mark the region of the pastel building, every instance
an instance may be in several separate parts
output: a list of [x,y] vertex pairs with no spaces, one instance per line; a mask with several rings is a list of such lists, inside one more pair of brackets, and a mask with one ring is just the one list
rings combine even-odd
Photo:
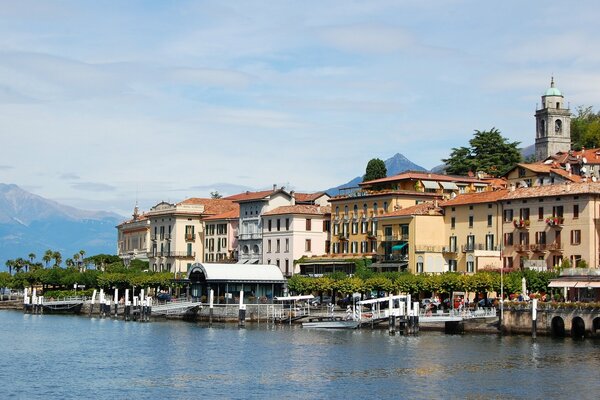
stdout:
[[149,220],[146,214],[140,214],[136,205],[131,219],[122,223],[117,225],[118,235],[117,254],[124,262],[127,266],[132,259],[139,259],[144,261],[148,261],[147,254],[150,244],[150,233]]
[[205,246],[204,255],[204,263],[230,263],[237,262],[238,258],[238,243],[239,207],[225,213],[203,218],[205,224],[204,237]]
[[263,263],[277,265],[284,275],[288,277],[301,271],[295,266],[294,261],[304,257],[310,257],[314,255],[321,255],[328,252],[330,228],[330,207],[326,206],[300,204],[281,206],[262,214]]

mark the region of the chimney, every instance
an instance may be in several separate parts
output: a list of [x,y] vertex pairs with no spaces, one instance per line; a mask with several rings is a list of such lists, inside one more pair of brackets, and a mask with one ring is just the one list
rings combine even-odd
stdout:
[[296,203],[295,195],[295,191],[293,190],[292,189],[289,193],[291,197],[291,205],[295,205]]
[[273,191],[276,191],[277,189],[277,185],[275,184],[273,184]]
[[509,191],[512,192],[514,192],[516,188],[514,183],[511,183],[509,187]]

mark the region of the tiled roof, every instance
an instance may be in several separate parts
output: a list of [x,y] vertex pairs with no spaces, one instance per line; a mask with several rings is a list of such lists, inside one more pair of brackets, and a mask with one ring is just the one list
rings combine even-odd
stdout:
[[208,214],[215,215],[220,214],[237,209],[239,210],[239,205],[238,205],[227,199],[198,198],[189,198],[177,204],[178,205],[204,205],[204,214]]
[[600,164],[600,148],[595,148],[591,149],[583,149],[578,151],[574,150],[567,152],[561,152],[549,157],[551,159],[561,164],[572,163],[577,163],[580,159],[585,158],[587,164]]
[[331,212],[331,207],[329,206],[305,205],[292,205],[288,206],[281,206],[262,214],[265,216],[291,214],[319,215],[330,214]]
[[393,176],[359,183],[360,186],[370,186],[374,184],[392,182],[403,180],[427,180],[451,182],[476,183],[486,183],[486,180],[465,176],[458,176],[438,174],[426,172],[408,171]]
[[390,212],[384,214],[377,217],[377,218],[396,217],[400,216],[423,215],[442,215],[441,208],[436,205],[432,202],[426,202]]
[[441,193],[419,192],[411,190],[382,190],[380,191],[360,191],[361,195],[355,195],[351,194],[347,195],[338,195],[333,197],[329,200],[330,202],[343,200],[382,196],[399,195],[435,198],[442,198],[444,195]]
[[221,220],[230,219],[238,219],[239,217],[239,206],[238,204],[237,208],[227,212],[220,214],[218,214],[204,218],[205,221]]
[[325,192],[318,192],[314,193],[295,193],[295,197],[296,201],[301,202],[308,202],[313,201],[317,199],[325,194]]
[[508,190],[506,188],[501,190],[480,192],[476,193],[462,194],[457,195],[455,198],[440,203],[440,206],[443,207],[459,205],[472,204],[495,202],[504,197]]
[[264,199],[266,197],[270,195],[275,192],[272,190],[267,190],[265,191],[249,192],[249,191],[226,197],[224,199],[238,202],[241,201],[248,201]]
[[137,219],[131,218],[122,222],[118,225],[116,226],[118,227],[123,225],[141,221],[149,219],[148,218],[148,216],[144,213],[142,214],[140,214]]
[[580,175],[572,174],[569,172],[565,170],[558,168],[554,168],[550,171],[564,178],[572,181],[573,182],[580,182],[582,181],[582,177]]
[[525,188],[518,188],[512,191],[508,190],[502,200],[507,200],[525,198],[541,197],[566,195],[589,194],[600,194],[600,182],[584,182],[580,183],[574,183],[554,185],[548,185]]

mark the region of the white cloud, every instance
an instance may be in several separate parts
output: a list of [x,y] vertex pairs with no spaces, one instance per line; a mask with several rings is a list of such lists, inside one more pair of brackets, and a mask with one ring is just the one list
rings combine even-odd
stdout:
[[321,34],[325,42],[340,50],[365,54],[381,54],[392,53],[415,46],[415,40],[412,35],[402,29],[395,27],[375,25],[351,25],[323,29]]

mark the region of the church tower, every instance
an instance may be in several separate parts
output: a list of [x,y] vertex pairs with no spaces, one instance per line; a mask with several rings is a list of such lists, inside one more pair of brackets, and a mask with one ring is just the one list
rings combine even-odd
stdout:
[[570,110],[564,106],[564,98],[559,89],[555,87],[553,77],[550,86],[542,97],[542,107],[535,112],[536,122],[536,130],[535,151],[536,159],[540,161],[559,152],[568,152],[571,148],[570,123]]

